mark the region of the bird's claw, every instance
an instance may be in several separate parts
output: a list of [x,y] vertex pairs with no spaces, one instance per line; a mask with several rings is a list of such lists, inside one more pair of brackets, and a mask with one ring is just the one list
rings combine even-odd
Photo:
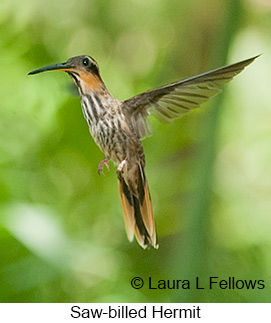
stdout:
[[98,174],[101,175],[101,173],[103,170],[104,165],[106,165],[106,166],[109,172],[110,168],[107,162],[109,161],[109,158],[106,158],[104,159],[99,163],[98,168]]

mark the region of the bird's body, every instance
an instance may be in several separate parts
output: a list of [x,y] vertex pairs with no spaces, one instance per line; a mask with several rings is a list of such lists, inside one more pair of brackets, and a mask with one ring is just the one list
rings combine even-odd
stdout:
[[[90,132],[94,140],[106,157],[104,161],[112,160],[118,167],[118,172],[119,186],[127,234],[129,239],[132,240],[135,233],[142,246],[152,245],[157,248],[156,236],[149,192],[144,173],[145,163],[145,157],[141,141],[129,119],[125,115],[122,108],[122,102],[112,97],[106,89],[102,89],[102,94],[85,93],[80,90],[81,100],[81,104],[84,116],[89,126]],[[103,160],[100,165],[99,172],[103,169]],[[141,220],[145,216],[145,220],[146,224]]]
[[102,100],[100,100],[98,96],[90,93],[81,93],[81,105],[84,116],[88,124],[91,135],[106,157],[118,164],[124,159],[127,154],[127,147],[137,147],[136,143],[141,146],[140,142],[134,135],[133,129],[127,125],[126,119],[121,109],[121,103],[117,100],[113,98],[107,93],[107,95],[102,95]]
[[[135,233],[142,246],[152,245],[157,248],[156,235],[151,204],[150,197],[144,171],[145,165],[145,158],[142,144],[130,120],[126,116],[122,107],[123,103],[112,96],[101,81],[97,79],[101,86],[97,87],[95,92],[89,87],[85,87],[78,85],[81,101],[82,110],[89,127],[90,132],[94,140],[106,157],[105,160],[100,163],[99,172],[103,169],[103,162],[112,161],[118,166],[118,172],[119,186],[127,234],[129,239],[132,240]],[[76,75],[71,75],[72,79],[76,78]],[[145,214],[145,224],[143,219]]]
[[131,242],[135,234],[138,243],[144,248],[151,246],[158,248],[151,200],[145,173],[145,158],[141,140],[152,133],[147,118],[148,114],[152,114],[163,122],[168,122],[199,106],[220,91],[217,87],[228,82],[246,66],[252,62],[256,57],[234,64],[167,85],[163,87],[143,93],[124,101],[119,101],[110,94],[101,78],[97,62],[89,56],[78,56],[70,59],[65,63],[53,65],[30,72],[29,74],[34,74],[49,70],[59,70],[67,72],[76,84],[80,94],[82,110],[92,136],[96,143],[104,154],[106,158],[99,164],[98,171],[102,171],[104,164],[108,167],[107,161],[112,160],[117,166],[117,173],[122,207],[127,235]]

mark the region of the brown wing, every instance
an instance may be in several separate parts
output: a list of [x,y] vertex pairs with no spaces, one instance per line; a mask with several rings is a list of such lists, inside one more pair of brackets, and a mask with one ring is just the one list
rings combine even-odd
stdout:
[[123,110],[126,115],[130,117],[133,125],[141,138],[151,135],[151,128],[147,116],[150,114],[154,116],[160,121],[166,123],[171,122],[174,118],[179,118],[184,114],[196,108],[221,91],[219,87],[229,82],[233,77],[241,72],[244,68],[255,60],[259,55],[252,58],[233,64],[200,74],[156,89],[145,92],[127,100],[123,101]]

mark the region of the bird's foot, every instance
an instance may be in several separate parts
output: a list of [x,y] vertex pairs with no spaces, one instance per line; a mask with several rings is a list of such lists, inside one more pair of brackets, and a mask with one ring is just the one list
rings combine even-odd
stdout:
[[99,163],[98,168],[98,174],[101,175],[101,173],[103,170],[104,165],[106,165],[107,169],[110,170],[110,168],[107,162],[109,161],[109,158],[106,158],[104,159]]

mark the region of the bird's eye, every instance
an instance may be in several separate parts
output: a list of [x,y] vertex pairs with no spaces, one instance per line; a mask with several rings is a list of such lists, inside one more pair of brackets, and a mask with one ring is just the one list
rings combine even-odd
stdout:
[[88,58],[84,58],[83,60],[83,64],[84,66],[88,66],[89,64],[89,59]]

